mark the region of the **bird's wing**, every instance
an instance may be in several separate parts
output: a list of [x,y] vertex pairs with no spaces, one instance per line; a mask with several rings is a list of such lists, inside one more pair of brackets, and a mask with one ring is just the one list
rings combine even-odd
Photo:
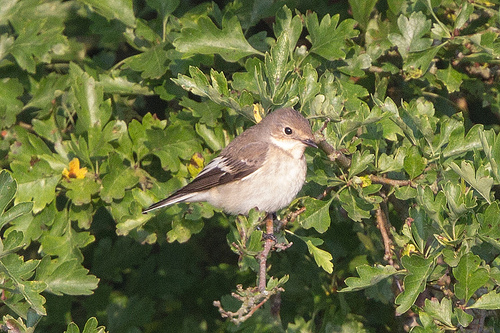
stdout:
[[207,190],[213,187],[239,180],[251,174],[261,167],[265,159],[269,145],[263,142],[252,142],[237,150],[231,149],[225,150],[216,158],[209,163],[198,175],[193,181],[175,193],[174,195],[183,195],[187,193],[197,192]]

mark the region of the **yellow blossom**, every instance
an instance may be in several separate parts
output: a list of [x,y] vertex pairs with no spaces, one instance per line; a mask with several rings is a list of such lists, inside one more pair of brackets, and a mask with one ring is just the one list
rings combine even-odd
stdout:
[[189,172],[192,177],[194,177],[203,169],[204,165],[204,160],[203,156],[199,153],[195,153],[192,157],[187,167]]
[[80,162],[78,158],[75,158],[69,162],[69,171],[65,167],[62,173],[63,177],[67,179],[73,178],[80,179],[84,179],[87,172],[87,168],[80,168]]
[[253,105],[253,112],[254,118],[257,124],[258,123],[262,120],[262,114],[264,113],[264,109],[263,108],[260,104],[257,103]]
[[412,244],[406,244],[403,250],[402,255],[404,256],[408,256],[413,252],[419,252],[417,251],[416,251],[416,247]]

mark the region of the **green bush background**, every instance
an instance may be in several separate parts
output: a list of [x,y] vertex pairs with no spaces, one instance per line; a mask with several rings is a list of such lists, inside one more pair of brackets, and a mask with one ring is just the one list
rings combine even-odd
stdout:
[[[274,1],[261,0],[221,2],[102,0],[64,1],[0,0],[0,122],[1,128],[0,233],[1,330],[12,332],[204,332],[208,331],[385,332],[499,331],[500,215],[498,188],[500,181],[500,74],[499,1],[420,0]],[[307,151],[308,181],[298,198],[278,216],[289,224],[277,233],[279,242],[294,244],[285,251],[273,252],[269,259],[269,290],[285,289],[239,325],[221,317],[212,301],[221,299],[224,309],[237,309],[240,304],[229,295],[241,284],[247,289],[256,285],[256,256],[262,249],[258,213],[235,219],[205,204],[179,204],[145,216],[141,210],[185,184],[233,138],[267,112],[290,105],[309,118],[321,149]],[[85,170],[71,169],[69,163],[76,158]]]

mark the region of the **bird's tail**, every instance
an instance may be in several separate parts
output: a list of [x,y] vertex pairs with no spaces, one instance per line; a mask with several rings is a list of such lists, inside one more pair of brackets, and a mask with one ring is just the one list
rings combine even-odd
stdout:
[[149,212],[153,210],[171,205],[177,203],[187,201],[197,193],[189,193],[187,194],[174,194],[167,198],[159,201],[153,204],[147,208],[143,210],[142,214],[146,214]]

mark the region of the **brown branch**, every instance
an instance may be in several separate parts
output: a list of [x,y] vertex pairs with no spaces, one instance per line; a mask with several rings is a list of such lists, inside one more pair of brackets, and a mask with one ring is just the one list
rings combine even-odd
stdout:
[[375,212],[377,224],[377,228],[380,230],[384,245],[384,259],[391,265],[395,264],[392,257],[392,240],[390,239],[387,224],[387,218],[380,205]]
[[400,180],[392,179],[375,175],[371,174],[370,177],[372,183],[376,183],[385,185],[396,186],[410,186],[416,188],[416,187],[415,183],[414,185],[411,180]]
[[[259,278],[258,287],[260,292],[264,292],[266,288],[267,280],[266,281],[267,265],[267,258],[275,242],[273,237],[268,237],[265,241],[264,247],[263,251],[259,254]],[[273,214],[268,214],[265,219],[266,233],[270,236],[274,235],[273,224]]]

